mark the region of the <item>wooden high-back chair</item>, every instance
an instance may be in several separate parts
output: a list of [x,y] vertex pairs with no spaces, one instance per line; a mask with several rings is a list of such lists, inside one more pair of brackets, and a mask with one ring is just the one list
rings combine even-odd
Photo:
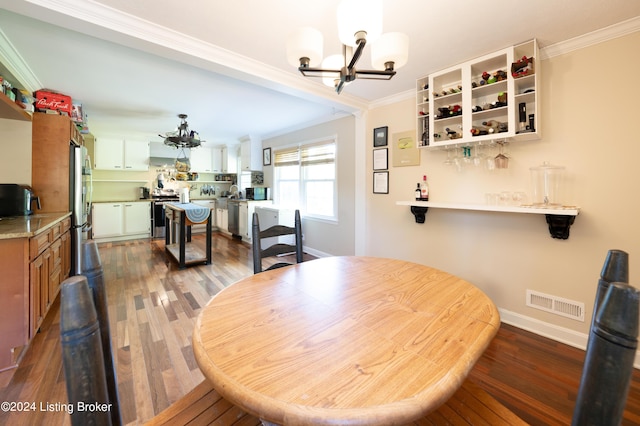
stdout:
[[[290,265],[292,263],[278,262],[265,269],[262,266],[262,259],[268,257],[277,256],[292,253],[296,253],[296,263],[303,263],[302,236],[302,232],[300,214],[299,210],[295,210],[294,226],[275,225],[264,230],[260,229],[258,214],[253,212],[252,235],[252,246],[253,256],[254,274],[262,272],[264,270],[270,270]],[[295,235],[295,244],[290,244],[278,242],[262,249],[263,240],[267,238],[286,236],[289,235]]]

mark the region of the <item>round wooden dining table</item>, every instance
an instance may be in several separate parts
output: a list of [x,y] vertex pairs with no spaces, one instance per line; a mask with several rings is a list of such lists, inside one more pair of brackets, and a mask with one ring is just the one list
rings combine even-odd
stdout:
[[442,405],[460,386],[499,329],[500,319],[494,303],[479,289],[465,280],[431,267],[395,259],[353,256],[349,257],[327,257],[257,274],[236,282],[218,293],[202,311],[197,319],[193,339],[195,357],[202,372],[220,394],[233,403],[266,422],[284,425],[402,425],[420,418]]

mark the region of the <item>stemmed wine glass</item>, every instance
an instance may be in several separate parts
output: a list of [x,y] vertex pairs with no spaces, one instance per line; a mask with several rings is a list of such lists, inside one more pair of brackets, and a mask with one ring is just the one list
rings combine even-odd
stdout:
[[454,164],[452,159],[451,156],[451,148],[449,147],[446,148],[447,153],[447,157],[443,164],[449,166]]

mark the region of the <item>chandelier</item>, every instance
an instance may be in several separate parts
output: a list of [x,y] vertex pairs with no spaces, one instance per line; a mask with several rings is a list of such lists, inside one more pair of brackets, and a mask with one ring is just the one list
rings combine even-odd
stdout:
[[187,116],[186,114],[179,114],[178,116],[181,121],[176,130],[172,132],[168,132],[163,135],[162,134],[158,135],[164,139],[164,144],[170,146],[177,148],[192,148],[199,147],[203,141],[201,141],[197,132],[189,129],[188,124],[186,120]]
[[[408,59],[408,37],[404,34],[395,32],[382,34],[382,0],[343,0],[338,7],[337,14],[339,37],[342,44],[342,54],[330,56],[323,61],[323,35],[317,30],[310,27],[301,28],[292,34],[287,43],[287,58],[292,65],[297,67],[301,74],[306,77],[321,77],[326,85],[334,87],[339,95],[345,86],[357,78],[368,79],[389,80],[396,74],[396,70],[405,65]],[[371,43],[372,70],[360,70],[355,67],[362,54],[367,42]],[[321,62],[321,67],[316,67]]]

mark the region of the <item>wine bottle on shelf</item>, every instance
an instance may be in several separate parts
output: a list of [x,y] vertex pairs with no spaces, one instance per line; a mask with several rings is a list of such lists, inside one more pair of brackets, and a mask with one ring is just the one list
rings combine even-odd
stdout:
[[423,174],[423,180],[421,184],[420,185],[420,193],[421,191],[420,197],[420,201],[428,201],[429,199],[429,189],[427,181],[427,176]]
[[415,200],[417,201],[421,201],[421,186],[419,181],[415,190]]
[[429,144],[429,129],[428,116],[424,116],[426,117],[423,120],[423,132],[421,138],[421,146],[428,146]]

